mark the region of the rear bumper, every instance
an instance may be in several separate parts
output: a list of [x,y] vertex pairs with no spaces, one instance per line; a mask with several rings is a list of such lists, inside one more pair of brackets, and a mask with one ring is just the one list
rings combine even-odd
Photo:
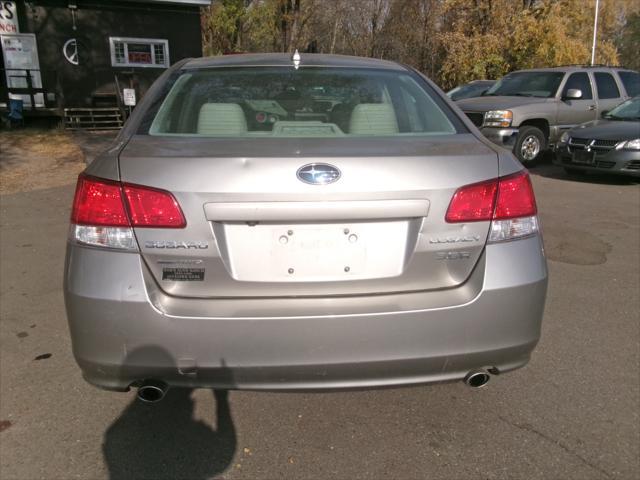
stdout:
[[255,299],[180,299],[163,294],[148,277],[139,255],[110,252],[69,245],[65,277],[65,298],[75,357],[87,381],[105,389],[124,390],[143,379],[161,379],[172,386],[280,390],[361,388],[460,380],[472,369],[487,368],[499,373],[524,366],[538,341],[547,287],[547,271],[539,236],[488,247],[466,284],[450,290],[356,297]]

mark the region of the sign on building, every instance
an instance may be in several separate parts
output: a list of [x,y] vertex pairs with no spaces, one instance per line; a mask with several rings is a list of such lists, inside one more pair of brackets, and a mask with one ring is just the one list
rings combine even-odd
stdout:
[[19,26],[18,22],[16,5],[14,1],[0,1],[0,34],[6,34],[19,33]]
[[136,104],[136,94],[135,89],[125,88],[124,90],[123,88],[124,105],[127,106],[135,106]]
[[[35,34],[6,34],[0,36],[1,43],[7,82],[7,86],[10,91],[10,98],[22,99],[25,106],[31,106],[31,97],[27,94],[17,94],[11,93],[11,88],[16,88],[25,89],[30,87],[35,88],[42,88],[38,54]],[[36,107],[44,106],[44,97],[43,93],[35,93],[34,98]]]

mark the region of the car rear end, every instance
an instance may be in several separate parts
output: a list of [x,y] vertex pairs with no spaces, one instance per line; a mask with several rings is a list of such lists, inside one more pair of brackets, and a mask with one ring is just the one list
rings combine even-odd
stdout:
[[65,295],[74,353],[86,379],[99,387],[122,390],[152,381],[174,386],[256,389],[312,389],[369,387],[460,380],[475,372],[502,373],[525,365],[538,340],[546,291],[547,273],[530,179],[511,155],[489,146],[472,126],[453,112],[444,96],[418,74],[392,63],[305,55],[298,69],[283,56],[247,56],[245,60],[195,61],[177,67],[160,81],[123,133],[121,144],[89,167],[79,180],[72,215],[65,275]]

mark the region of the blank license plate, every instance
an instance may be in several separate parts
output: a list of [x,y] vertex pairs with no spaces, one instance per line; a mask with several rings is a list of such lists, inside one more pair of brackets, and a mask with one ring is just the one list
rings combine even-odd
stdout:
[[274,229],[273,234],[274,247],[272,264],[275,271],[281,271],[294,278],[332,277],[348,275],[356,275],[362,272],[367,256],[367,232],[353,230],[346,227],[332,226],[309,227],[299,226],[288,228]]
[[575,151],[573,157],[573,162],[581,164],[593,164],[595,161],[595,153],[590,151]]
[[274,282],[331,281],[382,278],[400,275],[403,271],[407,245],[408,221],[393,221],[389,222],[369,222],[345,224],[327,224],[259,225],[251,227],[244,225],[225,224],[225,235],[232,275],[235,279],[243,281]]

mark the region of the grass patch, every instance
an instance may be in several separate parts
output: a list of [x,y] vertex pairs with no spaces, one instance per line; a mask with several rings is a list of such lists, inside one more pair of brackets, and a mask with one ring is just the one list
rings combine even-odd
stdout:
[[69,133],[59,129],[25,129],[21,130],[0,131],[0,194],[7,194],[66,185],[75,182],[78,173],[85,169],[84,156],[80,148]]

